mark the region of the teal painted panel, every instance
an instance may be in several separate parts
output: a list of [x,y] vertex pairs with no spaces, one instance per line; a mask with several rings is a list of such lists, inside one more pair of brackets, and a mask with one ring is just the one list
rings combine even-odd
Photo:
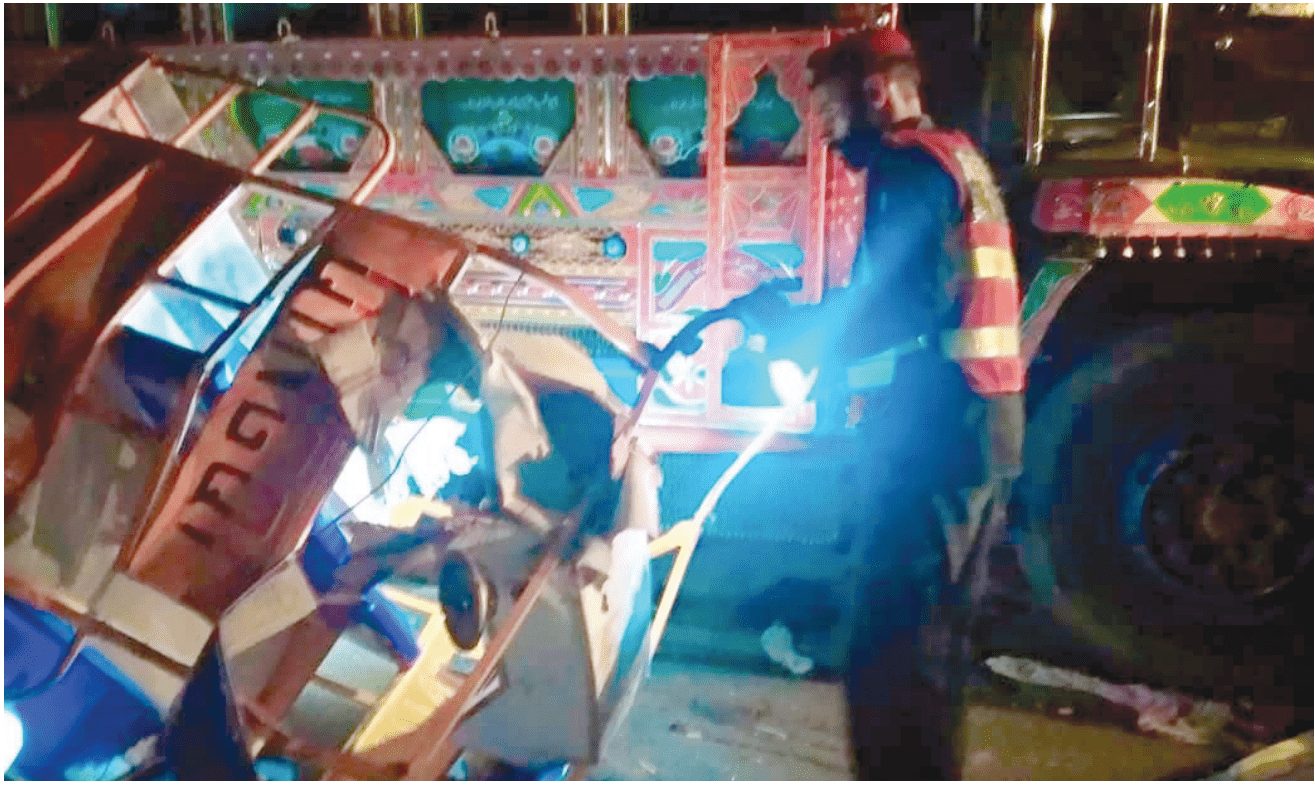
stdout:
[[609,189],[585,187],[575,187],[573,191],[578,203],[584,211],[589,212],[595,211],[611,202],[614,198],[614,193]]
[[769,242],[767,243],[742,243],[738,245],[743,252],[762,261],[772,268],[779,269],[783,267],[793,272],[804,262],[804,252],[799,246],[788,242]]
[[663,175],[669,177],[700,177],[704,167],[700,160],[704,147],[704,138],[707,119],[707,85],[704,76],[664,76],[643,80],[632,80],[629,86],[628,107],[630,122]]
[[653,259],[662,262],[687,262],[705,256],[707,252],[707,243],[698,241],[669,241],[658,241],[653,244]]
[[422,119],[456,172],[464,174],[487,174],[513,176],[540,175],[575,123],[575,85],[569,80],[495,80],[462,79],[442,82],[430,81],[423,86],[421,94]]
[[486,187],[474,189],[474,193],[476,197],[490,207],[500,210],[504,209],[510,201],[512,195],[512,191],[511,187],[502,186],[498,187]]
[[755,95],[745,107],[728,137],[728,161],[733,163],[756,164],[773,164],[781,162],[783,152],[800,127],[800,120],[791,104],[778,92],[776,75],[766,72],[758,78],[758,87]]
[[[357,154],[367,132],[366,125],[346,119],[322,114],[294,143],[289,151],[270,168],[281,171],[346,172]],[[262,148],[290,125],[301,110],[294,104],[269,93],[244,93],[235,100],[233,110],[237,124],[257,148]],[[372,91],[369,83],[326,81],[288,82],[280,87],[289,92],[325,105],[368,113],[372,112]]]

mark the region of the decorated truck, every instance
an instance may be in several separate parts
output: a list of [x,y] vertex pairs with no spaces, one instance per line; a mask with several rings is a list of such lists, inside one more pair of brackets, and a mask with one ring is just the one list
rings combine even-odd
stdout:
[[[225,395],[252,378],[262,326],[289,320],[317,337],[362,315],[363,288],[452,251],[442,289],[482,348],[506,334],[533,356],[533,342],[565,340],[588,356],[594,401],[639,419],[618,424],[653,456],[664,477],[654,518],[664,530],[694,512],[713,478],[764,428],[783,431],[728,489],[692,557],[683,551],[673,571],[684,590],[662,642],[669,653],[706,660],[762,661],[761,631],[788,622],[798,649],[825,669],[840,669],[857,599],[855,564],[877,534],[846,502],[863,493],[849,434],[819,421],[820,394],[788,413],[730,386],[746,338],[729,322],[705,329],[700,350],[653,371],[647,357],[698,316],[774,278],[800,281],[800,302],[844,286],[863,218],[864,177],[824,148],[803,77],[806,57],[845,31],[817,25],[783,32],[640,32],[609,6],[587,9],[583,35],[503,35],[507,14],[475,20],[470,36],[424,30],[439,15],[409,4],[369,4],[339,27],[355,38],[328,38],[315,6],[285,8],[274,39],[237,5],[183,4],[174,43],[138,40],[106,11],[107,29],[151,58],[58,49],[9,69],[38,147],[7,134],[7,153],[33,163],[6,173],[6,561],[75,596],[50,609],[96,633],[105,652],[143,654],[187,677],[215,620],[295,550],[310,584],[280,589],[319,611],[288,628],[249,623],[247,641],[269,652],[233,670],[258,689],[243,712],[273,753],[290,742],[339,774],[388,774],[383,765],[409,761],[413,777],[441,774],[453,753],[417,746],[472,710],[439,708],[458,686],[468,700],[491,687],[452,668],[480,661],[452,644],[453,614],[404,584],[376,584],[335,621],[336,567],[350,565],[346,525],[356,519],[413,523],[437,500],[494,501],[509,488],[468,473],[498,430],[451,389],[436,397],[456,432],[407,460],[412,433],[367,429],[331,370],[305,402],[268,414]],[[986,6],[960,30],[917,8],[874,7],[850,24],[902,24],[923,53],[934,113],[968,127],[999,172],[1019,236],[1029,417],[1027,469],[1011,513],[1009,553],[1023,572],[979,648],[1029,651],[1140,681],[1185,688],[1295,721],[1309,715],[1308,696],[1310,591],[1311,90],[1311,16],[1305,4],[1073,6]],[[40,274],[68,257],[58,245],[106,218],[101,205],[152,195],[138,246],[85,253],[162,263],[157,275],[83,277],[83,292]],[[239,519],[279,540],[235,539],[222,506],[252,470],[212,452],[268,441],[295,410],[327,419],[287,456],[315,461],[275,486],[295,497],[255,496]],[[568,743],[521,729],[499,755],[521,764],[596,758],[601,716],[566,726]],[[67,365],[96,349],[100,359],[151,359],[160,369],[128,375],[139,431],[87,393],[93,365]],[[86,608],[92,593],[120,606],[171,605],[196,633],[184,650],[163,633]],[[228,551],[229,577],[203,581],[166,549],[174,538]],[[121,135],[170,142],[219,164],[212,178],[203,166],[148,167],[155,150]],[[67,130],[67,112],[115,134],[112,157]],[[981,64],[986,76],[966,103],[934,98]],[[385,761],[346,763],[313,748],[364,753],[403,740]],[[600,684],[620,658],[560,654],[563,664],[590,666]],[[104,530],[148,540],[107,551],[93,535]],[[156,553],[118,568],[120,590],[106,585],[106,561]],[[616,702],[597,685],[582,708],[596,712]],[[324,292],[290,295],[309,269]],[[85,481],[88,453],[100,453],[101,482]],[[506,726],[506,705],[485,716],[485,733]],[[347,663],[378,665],[377,678],[339,669]],[[608,652],[591,634],[562,642]],[[594,626],[572,612],[558,632]],[[566,583],[556,593],[583,600],[591,593]],[[30,112],[63,105],[65,121]],[[199,504],[213,523],[183,517]],[[122,81],[104,64],[123,58]],[[122,187],[99,195],[103,177]]]

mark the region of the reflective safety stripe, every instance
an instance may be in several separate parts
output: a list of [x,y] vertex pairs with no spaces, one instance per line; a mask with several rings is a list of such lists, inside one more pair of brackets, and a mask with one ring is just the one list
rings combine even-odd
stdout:
[[973,277],[978,279],[987,278],[997,278],[1017,281],[1017,268],[1012,252],[1006,249],[990,247],[976,247],[971,250],[970,263],[970,272]]
[[942,334],[942,347],[946,356],[956,361],[1018,356],[1020,352],[1020,333],[1016,325],[960,329],[946,332]]

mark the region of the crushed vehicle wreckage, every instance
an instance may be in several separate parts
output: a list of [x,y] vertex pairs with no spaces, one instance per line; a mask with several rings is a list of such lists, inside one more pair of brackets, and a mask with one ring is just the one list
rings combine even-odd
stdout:
[[[296,135],[279,134],[244,174],[180,150],[241,87],[231,86],[167,136],[174,146],[150,145],[92,124],[41,118],[77,150],[61,172],[53,164],[17,211],[9,205],[9,228],[49,239],[6,282],[6,323],[50,325],[60,309],[81,310],[81,320],[58,324],[53,346],[85,353],[86,364],[62,375],[53,356],[31,355],[33,334],[11,331],[11,359],[26,365],[6,403],[6,594],[18,601],[12,618],[41,631],[43,609],[73,625],[53,672],[27,687],[26,698],[91,665],[99,648],[126,651],[189,681],[162,732],[137,740],[134,759],[100,773],[218,778],[251,775],[250,749],[297,759],[321,776],[440,778],[465,746],[514,764],[593,763],[609,725],[621,719],[655,649],[701,526],[730,478],[771,437],[773,425],[716,486],[695,518],[659,536],[657,461],[633,431],[655,382],[654,351],[569,284],[508,253],[359,206],[391,159],[391,134],[374,122],[378,159],[346,201],[312,195],[261,175]],[[634,406],[620,400],[584,349],[567,337],[479,327],[448,295],[453,283],[477,260],[547,287],[625,353],[645,383]],[[382,647],[397,664],[395,683],[373,697],[374,716],[346,753],[289,735],[281,724],[304,689],[334,685],[316,670],[348,629]],[[238,303],[197,284],[195,259],[216,236],[213,229],[253,200],[284,201],[301,221],[260,289]],[[221,303],[230,319],[177,364],[168,345],[142,330],[142,293],[170,288]],[[199,169],[211,179],[209,192],[192,192],[208,218],[167,225],[164,258],[95,246],[155,214],[160,184]],[[67,195],[85,175],[135,146],[143,169],[73,226],[43,200]],[[428,591],[431,624],[414,627],[381,583],[405,580]],[[145,59],[108,95],[112,98],[169,74],[169,67]],[[678,562],[655,608],[649,558],[674,551]],[[94,283],[109,271],[122,283],[106,310]],[[88,110],[111,114],[139,106],[119,99]],[[302,100],[301,125],[320,108]],[[88,776],[100,769],[80,762],[72,774]],[[87,465],[102,451],[115,462]]]

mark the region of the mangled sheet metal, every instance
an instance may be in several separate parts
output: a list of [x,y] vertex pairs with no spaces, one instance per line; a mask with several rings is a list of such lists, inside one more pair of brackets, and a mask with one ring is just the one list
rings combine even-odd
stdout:
[[[334,575],[338,583],[326,598],[345,604],[389,574],[444,587],[447,572],[457,559],[475,575],[470,592],[482,626],[498,627],[533,568],[551,532],[569,522],[583,528],[569,567],[554,578],[503,661],[502,686],[466,721],[463,741],[516,763],[555,758],[589,761],[596,758],[608,712],[622,708],[626,688],[633,690],[638,656],[648,654],[640,645],[651,597],[646,544],[658,531],[657,485],[660,480],[654,457],[633,443],[619,479],[613,477],[610,459],[616,431],[629,413],[581,346],[561,337],[493,330],[475,340],[478,349],[469,357],[448,350],[441,365],[422,355],[396,354],[407,362],[390,365],[380,360],[390,349],[423,347],[422,337],[438,338],[442,321],[455,319],[462,337],[475,330],[454,312],[446,314],[425,296],[395,311],[401,319],[366,322],[360,332],[314,346],[337,388],[347,418],[357,432],[364,466],[383,473],[430,464],[446,465],[434,479],[464,473],[491,473],[500,496],[493,510],[474,509],[470,503],[448,502],[452,514],[413,527],[356,521],[347,513],[340,524],[353,545],[353,558]],[[404,461],[394,456],[407,450],[381,437],[392,429],[413,436],[436,415],[461,412],[460,400],[480,405],[490,416],[492,457],[472,466],[453,468],[439,452]],[[397,512],[408,496],[406,488],[370,479],[376,512]],[[466,613],[448,610],[448,630],[458,642],[471,638]],[[435,402],[435,392],[448,392],[450,403]],[[475,371],[466,362],[479,360]]]
[[412,294],[445,287],[467,250],[458,240],[367,209],[339,206],[312,267],[314,275],[301,282],[238,372],[231,387],[218,398],[177,471],[163,479],[128,566],[129,574],[215,621],[249,587],[291,553],[304,538],[313,517],[357,440],[352,423],[339,405],[339,395],[314,349],[315,344],[380,313],[390,294]]
[[[390,575],[441,584],[453,561],[469,569],[481,600],[479,630],[498,627],[556,531],[580,529],[561,567],[503,661],[504,688],[483,701],[468,723],[470,742],[496,738],[520,743],[509,759],[548,756],[588,760],[597,754],[602,710],[615,707],[615,675],[633,677],[638,651],[618,643],[635,632],[627,615],[644,616],[638,579],[647,575],[647,555],[637,548],[658,532],[657,462],[636,443],[616,440],[631,416],[582,347],[562,337],[475,328],[446,292],[470,248],[458,239],[364,209],[340,208],[309,268],[226,389],[214,399],[175,402],[176,416],[194,406],[201,415],[180,440],[182,454],[138,480],[131,508],[142,519],[123,555],[123,574],[217,624],[228,651],[247,651],[317,612],[325,622]],[[304,583],[300,551],[318,511],[350,539],[351,554],[327,594]],[[82,546],[60,537],[59,586],[82,574]],[[346,467],[361,471],[360,495],[325,499]],[[472,494],[443,502],[448,481],[482,478]],[[574,710],[565,726],[534,727],[545,711]],[[476,422],[482,443],[467,453],[452,445]],[[416,526],[397,515],[422,509],[432,512]],[[614,445],[626,463],[612,463]]]

